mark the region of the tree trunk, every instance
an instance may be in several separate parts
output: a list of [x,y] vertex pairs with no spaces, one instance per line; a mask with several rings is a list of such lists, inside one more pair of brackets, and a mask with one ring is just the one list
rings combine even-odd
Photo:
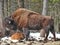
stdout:
[[7,9],[7,16],[11,15],[10,14],[10,9],[9,11],[10,5],[10,1],[12,0],[7,0],[7,5],[6,3]]
[[48,0],[43,0],[43,6],[42,15],[47,15],[48,4]]
[[[2,14],[3,16],[6,16],[4,15],[4,0],[2,0],[2,3],[1,6],[2,6]],[[1,3],[1,2],[0,2]]]
[[2,0],[0,3],[0,32],[2,32],[2,36],[3,36],[5,31],[3,26],[3,22],[4,10],[4,0]]
[[20,7],[24,8],[24,0],[17,0],[18,7]]
[[22,4],[21,6],[24,8],[24,0],[21,0]]

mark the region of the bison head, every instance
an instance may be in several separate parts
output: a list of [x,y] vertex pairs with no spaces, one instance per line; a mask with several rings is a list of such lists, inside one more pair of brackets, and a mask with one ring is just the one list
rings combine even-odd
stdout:
[[11,19],[11,17],[7,17],[4,19],[4,23],[6,30],[16,30],[17,28],[17,24],[13,21],[15,20]]

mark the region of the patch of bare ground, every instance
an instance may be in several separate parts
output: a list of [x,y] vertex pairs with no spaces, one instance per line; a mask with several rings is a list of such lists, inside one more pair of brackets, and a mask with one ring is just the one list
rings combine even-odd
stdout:
[[19,42],[15,43],[10,42],[12,43],[0,42],[0,45],[60,45],[60,41],[49,41],[45,43],[44,42],[32,41],[27,41],[23,42]]

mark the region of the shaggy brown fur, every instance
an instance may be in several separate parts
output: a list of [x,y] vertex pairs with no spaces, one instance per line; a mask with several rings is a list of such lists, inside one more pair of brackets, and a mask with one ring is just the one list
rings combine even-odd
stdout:
[[27,17],[31,14],[32,16],[32,14],[36,15],[40,15],[41,14],[28,10],[23,8],[19,8],[19,9],[15,11],[12,15],[13,20],[18,24],[18,26],[22,27],[26,27],[29,17]]

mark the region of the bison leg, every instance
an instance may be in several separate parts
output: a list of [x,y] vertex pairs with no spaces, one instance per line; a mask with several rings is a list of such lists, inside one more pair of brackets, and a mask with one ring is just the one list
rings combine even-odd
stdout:
[[30,32],[28,29],[29,28],[23,28],[23,32],[25,36],[26,40],[28,40]]
[[40,37],[45,37],[45,35],[46,33],[44,29],[41,29],[40,32]]
[[26,35],[26,40],[28,40],[30,32],[29,30]]
[[46,35],[44,40],[46,41],[48,37],[49,33],[49,29],[47,32],[46,30]]
[[50,31],[53,35],[54,36],[54,40],[56,40],[56,34],[55,36],[54,26],[51,26]]
[[49,34],[49,31],[53,34],[54,38],[54,40],[56,40],[55,31],[54,30],[54,26],[48,26],[44,29],[46,30],[46,35],[45,39],[46,41]]
[[49,33],[50,26],[48,24],[48,26],[44,28],[44,29],[46,33],[45,39],[43,40],[47,41],[47,40]]

